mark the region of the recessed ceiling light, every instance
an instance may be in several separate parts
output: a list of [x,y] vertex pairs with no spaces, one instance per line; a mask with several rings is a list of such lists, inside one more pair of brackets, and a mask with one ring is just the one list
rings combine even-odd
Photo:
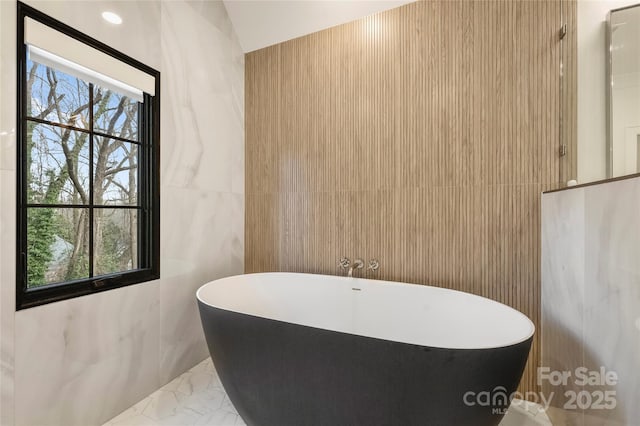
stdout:
[[104,19],[108,22],[113,24],[118,25],[122,23],[122,18],[114,12],[106,11],[102,13],[103,20]]

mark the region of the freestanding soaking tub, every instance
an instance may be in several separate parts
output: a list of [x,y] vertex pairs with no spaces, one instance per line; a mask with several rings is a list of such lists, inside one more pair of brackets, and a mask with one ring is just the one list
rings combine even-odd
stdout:
[[244,421],[250,426],[465,426],[498,425],[520,380],[528,355],[534,331],[533,323],[523,314],[498,302],[466,293],[434,287],[365,279],[292,273],[261,273],[228,277],[205,284],[196,293],[209,350],[225,390]]

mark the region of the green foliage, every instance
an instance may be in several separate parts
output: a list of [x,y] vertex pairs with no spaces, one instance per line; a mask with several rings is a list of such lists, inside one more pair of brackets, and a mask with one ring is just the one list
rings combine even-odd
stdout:
[[[51,260],[52,256],[51,246],[55,239],[54,210],[47,208],[42,208],[38,209],[29,209],[27,216],[27,285],[30,287],[46,284],[45,277],[47,266]],[[32,161],[31,154],[34,145],[33,138],[33,130],[36,124],[32,122],[27,122],[27,136],[26,140],[27,144],[27,165],[26,169],[27,175],[27,182],[31,183],[31,165]],[[33,195],[31,185],[27,185],[28,199],[33,199]],[[31,114],[31,106],[30,97],[28,97],[28,114]]]
[[[55,230],[56,234],[65,241],[80,244],[81,242],[77,240],[78,224],[84,225],[88,219],[84,210],[77,209],[66,210],[66,215],[62,213],[56,214],[56,221]],[[76,257],[74,262],[69,263],[63,274],[59,277],[61,281],[69,281],[87,277],[89,269],[89,259],[86,250],[80,250],[80,254]]]
[[101,238],[102,245],[101,256],[96,259],[96,272],[106,274],[119,271],[119,260],[117,254],[117,247],[120,231],[116,225],[110,220],[106,220],[103,226],[104,226]]
[[[27,218],[27,282],[29,287],[42,285],[47,283],[45,275],[48,265],[51,261],[53,255],[51,247],[55,240],[55,236],[60,234],[60,221],[55,209],[51,208],[29,208]],[[56,177],[52,171],[47,171],[47,173],[50,183],[43,200],[44,203],[51,203],[56,201],[62,188],[64,181],[60,176]]]
[[[26,249],[27,287],[36,287],[55,282],[62,282],[88,277],[90,260],[88,255],[89,227],[88,209],[73,208],[27,207],[27,245]],[[40,128],[36,122],[27,120],[26,151],[26,186],[28,203],[41,204],[68,203],[80,204],[89,202],[88,192],[79,173],[81,167],[86,167],[86,145],[90,143],[88,134],[76,131],[71,138],[69,132],[60,130],[61,126],[50,125],[58,129],[59,140]],[[106,217],[95,217],[102,225],[95,228],[94,240],[96,256],[94,260],[95,275],[104,274],[126,270],[132,261],[132,237],[126,224],[128,216],[122,212]],[[80,95],[69,88],[69,81],[81,82],[47,70],[47,79],[36,73],[38,65],[33,62],[31,70],[27,70],[27,115],[33,118],[32,97],[32,87],[39,87],[40,93],[33,98],[48,105],[33,104],[42,107],[42,118],[53,111],[60,118],[71,111],[61,104],[61,99],[79,99]],[[84,110],[88,116],[89,108],[94,107],[94,122],[100,119],[114,126],[123,115],[123,109],[113,102],[114,95],[108,90],[103,90],[95,98],[95,106],[88,105],[88,99],[73,105],[76,111],[72,116],[81,117]],[[108,155],[115,150],[109,144],[121,143],[115,140],[106,142],[105,149],[93,154],[98,157],[89,168],[101,170],[103,174],[93,173],[94,188],[107,187],[106,174],[109,170]],[[131,124],[126,120],[120,131],[131,135]],[[108,166],[100,168],[94,165],[101,161]],[[94,202],[101,205],[102,201],[101,195]],[[64,160],[60,159],[59,152],[64,152]],[[41,81],[41,86],[32,86],[37,81]],[[56,269],[50,269],[55,263]]]
[[96,262],[95,269],[97,274],[107,274],[127,270],[131,256],[128,250],[128,234],[122,226],[123,220],[122,215],[110,215],[101,217],[102,226],[99,238],[101,245],[100,256],[96,258]]
[[56,230],[54,209],[48,208],[37,208],[28,210],[27,221],[27,282],[29,287],[37,286],[46,284],[45,277],[47,266],[52,258],[52,254],[51,247],[55,239]]
[[68,268],[66,270],[63,281],[69,281],[82,278],[86,278],[88,276],[89,266],[89,257],[83,253],[77,257],[75,261],[70,263]]

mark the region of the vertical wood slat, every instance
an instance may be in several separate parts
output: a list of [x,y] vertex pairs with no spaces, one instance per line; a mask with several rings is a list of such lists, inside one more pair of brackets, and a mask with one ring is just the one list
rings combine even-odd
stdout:
[[[471,292],[509,304],[527,314],[540,329],[540,192],[557,187],[561,169],[557,151],[559,140],[559,43],[557,38],[559,9],[557,2],[431,1],[418,2],[247,54],[246,62],[246,171],[245,272],[286,271],[340,274],[336,264],[341,255],[381,260],[380,272],[361,271],[367,277],[434,285]],[[541,358],[537,333],[520,391],[537,391],[535,369]]]

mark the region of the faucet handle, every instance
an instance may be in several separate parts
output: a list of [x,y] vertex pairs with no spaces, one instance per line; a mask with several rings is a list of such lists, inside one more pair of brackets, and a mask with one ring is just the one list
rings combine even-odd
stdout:
[[349,259],[345,257],[342,257],[339,261],[338,266],[343,269],[347,269],[350,265],[351,263]]
[[380,265],[378,260],[376,259],[371,259],[368,264],[368,269],[372,271],[376,271],[379,269]]

